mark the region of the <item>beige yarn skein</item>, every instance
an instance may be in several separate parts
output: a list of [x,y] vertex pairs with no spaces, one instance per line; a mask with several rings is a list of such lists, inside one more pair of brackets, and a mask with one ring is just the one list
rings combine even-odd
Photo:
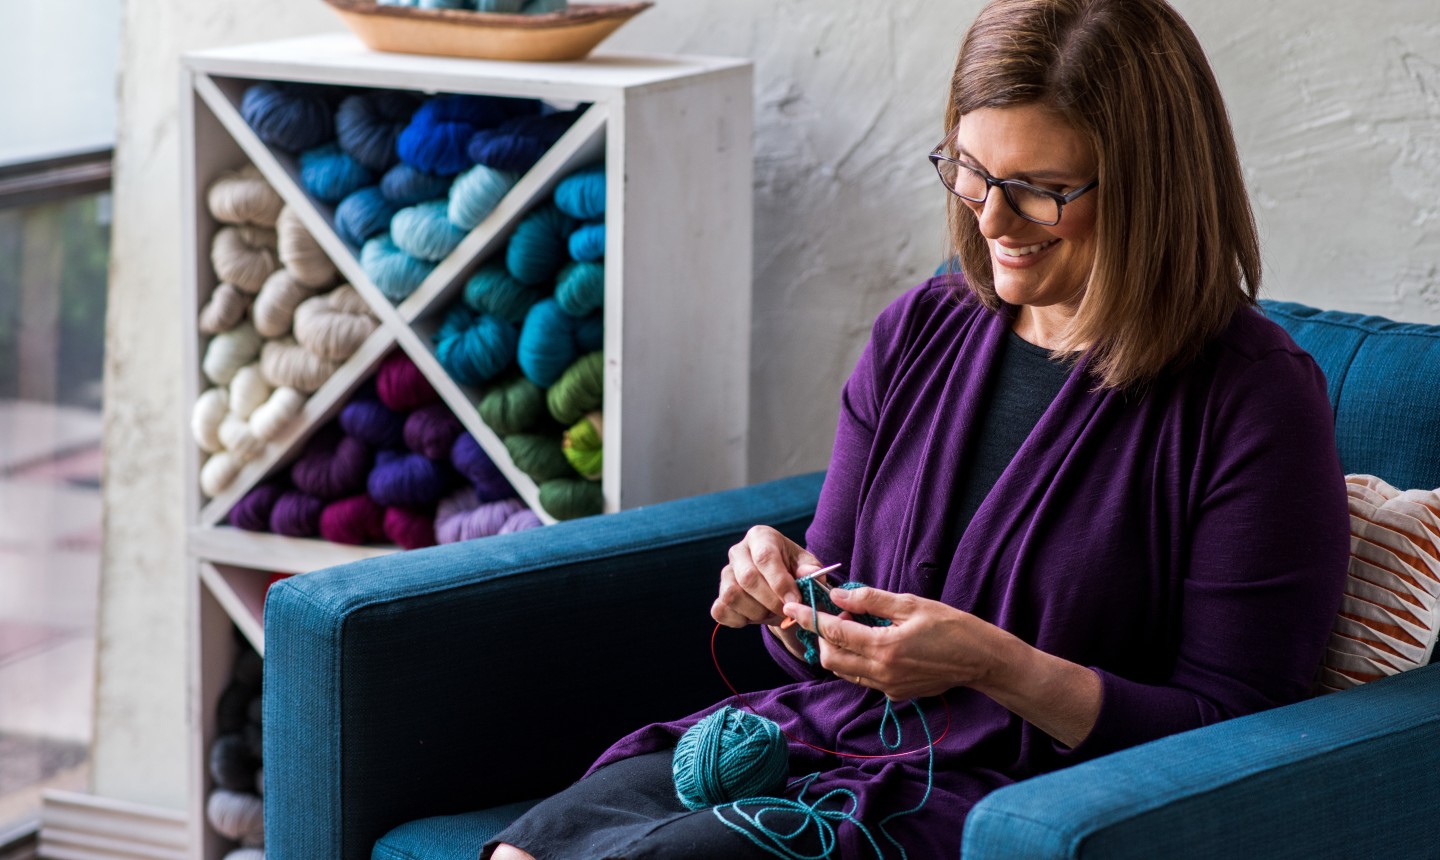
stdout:
[[308,299],[296,309],[294,317],[294,337],[301,344],[320,357],[341,362],[350,357],[377,328],[379,322],[370,312],[369,307],[352,286],[345,284],[328,293]]
[[229,385],[229,411],[240,419],[248,419],[254,411],[271,396],[272,388],[264,379],[257,364],[253,363],[245,366],[236,372]]
[[211,260],[216,275],[223,281],[229,282],[242,291],[251,294],[258,292],[266,279],[281,263],[276,251],[277,241],[275,231],[267,228],[247,226],[233,226],[221,229],[214,237],[211,252]]
[[315,290],[297,281],[289,269],[281,268],[271,274],[255,299],[251,314],[257,331],[262,335],[269,338],[281,337],[290,331],[294,312],[301,302],[314,295]]
[[298,282],[313,289],[329,286],[338,274],[336,268],[304,225],[293,209],[287,206],[280,212],[276,225],[279,259]]
[[197,399],[193,408],[191,421],[192,433],[198,446],[207,453],[214,453],[223,449],[218,433],[221,422],[229,412],[228,394],[225,388],[215,387],[202,392]]
[[249,420],[251,432],[261,441],[268,442],[276,438],[300,413],[307,399],[305,395],[291,387],[280,387],[275,389],[266,402],[255,409],[250,416]]
[[321,357],[311,352],[289,337],[266,342],[261,351],[260,368],[267,381],[275,387],[288,386],[306,394],[313,393],[338,369],[339,363]]
[[207,194],[207,203],[212,216],[218,221],[228,224],[251,224],[264,227],[273,228],[279,213],[284,204],[282,198],[276,193],[256,167],[248,164],[240,170],[222,174],[210,187]]
[[210,340],[202,360],[202,372],[215,385],[228,385],[241,367],[253,362],[261,350],[261,338],[249,321],[245,320],[234,328],[216,335]]
[[209,300],[199,313],[198,324],[199,331],[205,334],[216,334],[231,329],[240,322],[251,302],[251,297],[228,283],[220,283],[213,291]]

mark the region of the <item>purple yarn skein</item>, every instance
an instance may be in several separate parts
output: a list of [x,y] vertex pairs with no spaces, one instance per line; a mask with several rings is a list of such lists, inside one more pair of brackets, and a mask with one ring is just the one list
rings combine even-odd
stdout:
[[543,522],[535,512],[527,507],[511,515],[500,529],[498,534],[506,534],[543,526]]
[[410,451],[378,451],[375,466],[369,476],[366,489],[375,501],[385,507],[425,508],[433,505],[444,495],[449,483],[448,469],[424,456]]
[[318,440],[291,466],[291,479],[298,489],[327,501],[335,500],[364,491],[372,462],[371,448],[361,439],[348,435]]
[[437,542],[442,544],[479,538],[497,534],[512,515],[526,507],[517,497],[493,502],[480,503],[473,490],[467,488],[458,491],[442,501],[437,509],[435,526]]
[[271,512],[270,527],[274,533],[294,537],[312,537],[318,534],[321,514],[326,502],[314,496],[299,490],[290,490],[280,496]]
[[461,423],[450,411],[447,405],[442,402],[419,407],[405,419],[404,440],[408,448],[433,460],[448,461],[456,438],[464,431]]
[[514,496],[515,492],[499,468],[470,433],[463,433],[455,438],[451,451],[451,462],[458,473],[473,484],[479,502],[494,501]]
[[231,525],[249,531],[265,532],[270,530],[270,517],[277,500],[284,494],[287,488],[275,483],[267,483],[256,486],[242,497],[229,512],[228,518]]
[[354,400],[343,408],[339,420],[346,434],[361,440],[375,448],[397,448],[404,444],[404,429],[406,417],[403,413],[392,410],[377,399]]

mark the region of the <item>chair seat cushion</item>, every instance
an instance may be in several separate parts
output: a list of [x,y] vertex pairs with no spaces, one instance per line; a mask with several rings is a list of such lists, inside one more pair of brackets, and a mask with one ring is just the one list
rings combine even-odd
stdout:
[[484,844],[539,801],[531,800],[457,815],[433,817],[409,822],[394,828],[377,842],[372,853],[372,860],[475,860]]

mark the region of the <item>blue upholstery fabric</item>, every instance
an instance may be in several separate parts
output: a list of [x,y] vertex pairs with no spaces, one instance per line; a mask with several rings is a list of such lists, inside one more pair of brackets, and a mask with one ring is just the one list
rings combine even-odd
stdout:
[[480,847],[538,801],[526,801],[459,815],[431,817],[403,824],[388,833],[377,842],[370,860],[477,860]]
[[[767,522],[799,540],[813,513],[822,476],[811,475],[513,534],[368,560],[288,579],[271,588],[265,610],[264,746],[267,855],[279,858],[362,860],[385,832],[414,819],[462,813],[549,794],[573,781],[613,739],[657,716],[689,714],[727,694],[709,661],[709,609],[726,551],[755,522]],[[732,678],[751,688],[789,681],[769,660],[755,630],[724,637],[722,657]]]

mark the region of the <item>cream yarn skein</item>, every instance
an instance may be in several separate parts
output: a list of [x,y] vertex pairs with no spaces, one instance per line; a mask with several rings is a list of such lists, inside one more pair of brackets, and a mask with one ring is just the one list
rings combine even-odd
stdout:
[[313,393],[338,369],[339,363],[320,357],[302,346],[292,338],[267,341],[261,351],[260,365],[262,374],[269,383],[277,387],[288,386],[306,394]]
[[241,368],[232,379],[229,386],[229,398],[230,412],[241,419],[248,419],[254,411],[271,396],[272,388],[264,379],[257,364],[252,363]]
[[276,225],[279,258],[281,262],[301,284],[314,288],[321,288],[332,284],[337,274],[336,268],[304,225],[293,209],[287,206],[280,212]]
[[208,208],[215,220],[229,224],[251,224],[264,227],[274,227],[278,214],[285,203],[253,165],[247,165],[240,170],[223,174],[210,186],[207,195]]
[[251,297],[228,283],[220,283],[216,287],[199,315],[198,324],[199,331],[205,334],[216,334],[231,329],[240,322],[251,303]]
[[215,273],[222,281],[229,282],[241,291],[251,294],[257,293],[266,279],[281,264],[276,249],[277,240],[275,230],[250,226],[232,226],[223,228],[214,237],[211,252],[211,260]]
[[207,800],[206,817],[218,833],[247,847],[257,847],[264,844],[263,815],[263,802],[258,795],[236,792],[223,789],[214,789]]
[[251,317],[258,332],[268,338],[280,337],[290,332],[295,310],[302,302],[314,294],[314,289],[306,286],[296,279],[289,269],[281,268],[270,275],[255,298],[251,311]]
[[207,497],[213,498],[226,489],[235,480],[244,464],[230,452],[222,450],[211,455],[200,468],[199,480],[202,493]]
[[240,368],[254,361],[261,350],[261,338],[251,323],[247,319],[234,328],[216,335],[210,340],[202,360],[202,370],[207,378],[216,385],[228,385]]
[[341,362],[349,358],[378,327],[378,321],[370,312],[369,306],[352,286],[345,284],[332,291],[306,300],[295,310],[293,326],[295,339],[310,351],[323,358]]
[[248,421],[230,412],[221,423],[218,432],[219,439],[226,450],[240,465],[256,458],[263,450],[265,443],[254,435]]
[[225,388],[213,387],[201,393],[194,404],[191,423],[192,433],[198,446],[207,453],[215,453],[223,449],[218,433],[220,425],[229,411],[228,394]]
[[267,400],[253,411],[249,420],[251,432],[261,441],[268,442],[276,438],[300,413],[307,399],[303,394],[293,388],[287,387],[277,387]]

